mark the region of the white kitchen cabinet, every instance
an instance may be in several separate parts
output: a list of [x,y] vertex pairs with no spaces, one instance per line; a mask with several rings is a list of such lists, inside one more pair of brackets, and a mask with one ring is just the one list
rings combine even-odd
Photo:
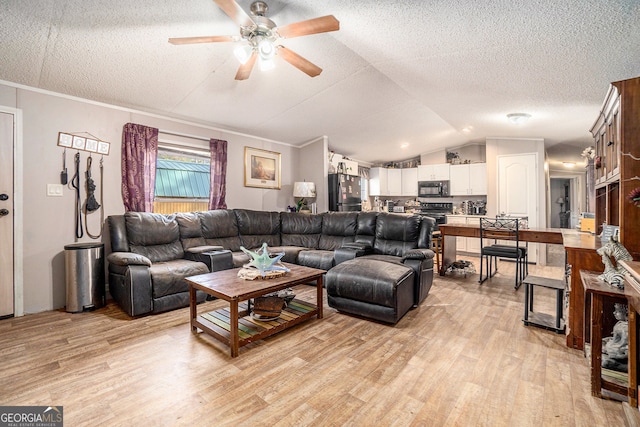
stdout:
[[341,162],[343,171],[338,173],[344,173],[348,175],[352,175],[357,176],[359,175],[358,166],[358,162],[346,159],[341,155],[336,153],[331,156],[330,161],[334,171],[338,172]]
[[450,166],[451,165],[448,163],[443,164],[418,165],[418,181],[446,181],[450,179]]
[[[467,223],[467,219],[465,216],[451,215],[446,215],[446,224],[463,224],[463,225]],[[465,237],[456,236],[456,252],[460,251],[462,252],[466,252],[466,246],[467,238]]]
[[[480,239],[473,237],[464,237],[456,236],[456,250],[462,252],[476,254],[480,254]],[[472,215],[468,216],[462,215],[446,215],[446,224],[460,224],[473,225],[479,227],[479,223],[481,216],[476,216]]]
[[389,195],[388,182],[388,168],[370,168],[369,175],[369,192],[371,196],[385,196]]
[[402,169],[384,168],[376,167],[378,168],[371,168],[369,172],[369,191],[371,196],[409,196],[414,197],[418,195],[417,180],[417,168],[406,168]]
[[413,197],[418,196],[418,168],[401,168],[402,174],[402,189],[401,196],[409,196]]
[[486,163],[473,163],[475,164],[453,165],[450,168],[450,196],[456,196],[479,195],[487,195],[487,180]]
[[388,196],[402,196],[402,169],[387,169],[388,175]]

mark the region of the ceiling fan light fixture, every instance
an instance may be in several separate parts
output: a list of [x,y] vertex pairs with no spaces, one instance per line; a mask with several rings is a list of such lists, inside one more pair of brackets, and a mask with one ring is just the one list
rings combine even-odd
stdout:
[[507,117],[511,123],[516,124],[523,124],[527,122],[531,117],[531,115],[530,114],[522,113],[509,113],[511,114],[507,114]]
[[262,60],[271,60],[275,55],[275,46],[271,41],[267,39],[262,39],[258,44],[258,51]]
[[271,70],[275,68],[275,62],[271,59],[267,59],[261,58],[260,61],[260,70],[263,71],[267,71]]
[[235,56],[238,60],[243,65],[249,60],[253,53],[253,47],[247,44],[245,44],[238,47],[233,51]]

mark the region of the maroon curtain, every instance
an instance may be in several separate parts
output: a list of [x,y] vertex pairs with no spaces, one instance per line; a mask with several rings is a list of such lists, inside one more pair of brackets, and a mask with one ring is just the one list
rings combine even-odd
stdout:
[[154,190],[156,174],[156,164],[158,144],[158,129],[132,123],[126,123],[123,129],[122,152],[122,192],[125,211],[148,212],[153,212]]
[[209,209],[213,210],[218,209],[226,209],[227,205],[225,200],[226,194],[226,180],[227,158],[227,140],[210,139],[210,153],[211,157],[210,168],[210,188]]

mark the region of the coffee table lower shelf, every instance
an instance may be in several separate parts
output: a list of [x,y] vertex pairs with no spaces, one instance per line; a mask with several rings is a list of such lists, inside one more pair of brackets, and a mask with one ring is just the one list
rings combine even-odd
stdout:
[[[289,303],[287,308],[283,310],[279,318],[269,321],[257,320],[248,314],[247,302],[239,303],[238,334],[238,346],[240,347],[252,342],[263,339],[318,315],[317,306],[302,300],[295,299]],[[198,327],[220,341],[230,346],[232,342],[230,319],[230,309],[227,307],[199,315],[192,322],[192,327]]]

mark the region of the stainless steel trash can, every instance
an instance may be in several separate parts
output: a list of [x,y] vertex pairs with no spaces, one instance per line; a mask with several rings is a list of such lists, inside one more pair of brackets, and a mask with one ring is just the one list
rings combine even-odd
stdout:
[[101,307],[105,305],[105,285],[104,262],[103,258],[104,254],[104,244],[100,243],[78,243],[65,246],[66,296],[66,311],[74,313]]

